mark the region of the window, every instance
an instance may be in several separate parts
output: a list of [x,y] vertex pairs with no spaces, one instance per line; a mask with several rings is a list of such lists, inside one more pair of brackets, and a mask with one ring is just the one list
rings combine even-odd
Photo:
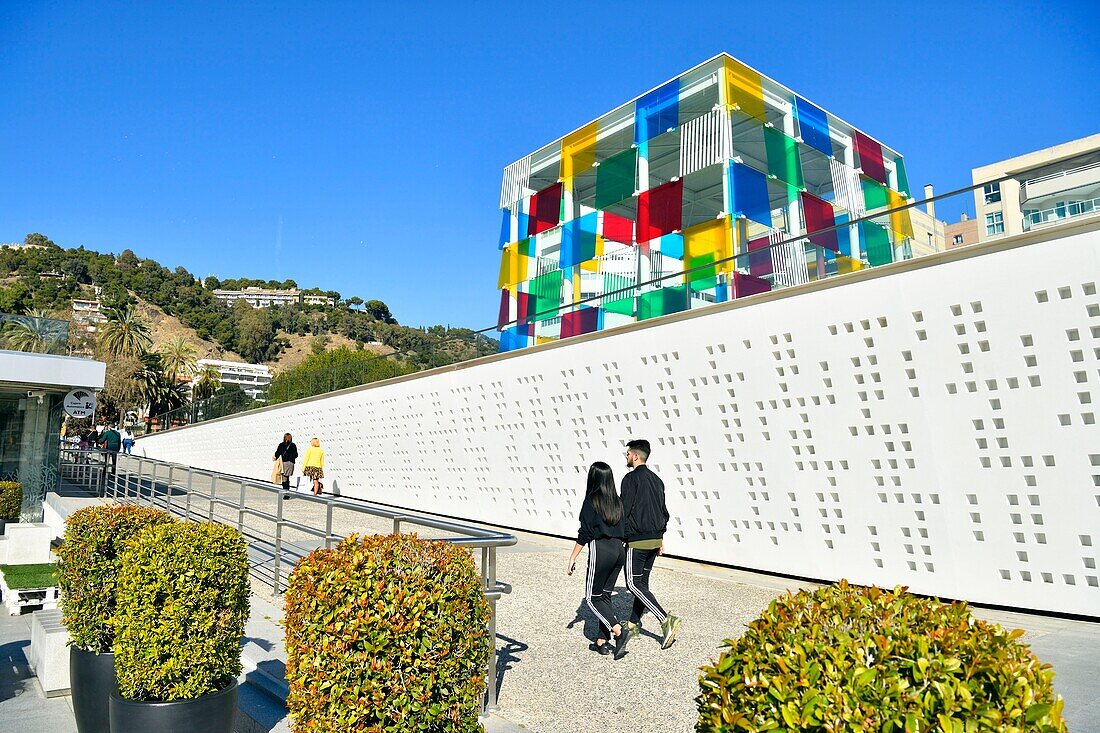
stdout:
[[1001,198],[1000,183],[994,183],[990,184],[986,184],[983,188],[983,191],[986,204],[1000,202]]
[[987,235],[994,235],[1004,233],[1003,212],[995,212],[986,215],[985,219],[986,225],[986,231]]
[[963,235],[959,234],[955,234],[952,241],[953,245],[961,245],[963,242]]

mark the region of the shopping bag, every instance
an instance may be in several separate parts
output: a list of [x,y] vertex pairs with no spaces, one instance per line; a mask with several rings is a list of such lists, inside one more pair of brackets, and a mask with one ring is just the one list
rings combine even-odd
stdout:
[[271,482],[277,484],[282,484],[282,459],[276,458],[273,463],[273,468],[271,476]]

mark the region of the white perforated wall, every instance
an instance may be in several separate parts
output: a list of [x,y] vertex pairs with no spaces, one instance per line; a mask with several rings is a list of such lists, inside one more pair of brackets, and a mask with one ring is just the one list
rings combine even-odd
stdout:
[[485,360],[477,365],[234,417],[143,439],[138,446],[154,457],[260,478],[269,476],[271,452],[284,431],[293,431],[301,447],[316,434],[327,450],[326,472],[344,494],[460,517],[568,536],[574,532],[588,464],[605,459],[621,474],[623,441],[634,435],[653,442],[651,465],[665,480],[671,513],[667,550],[676,555],[808,577],[908,586],[919,592],[990,603],[1100,616],[1096,542],[1100,542],[1100,432],[1095,423],[1100,391],[1100,234],[1095,227],[1041,242],[1022,238],[854,275],[835,287],[810,284],[782,297],[740,303]]

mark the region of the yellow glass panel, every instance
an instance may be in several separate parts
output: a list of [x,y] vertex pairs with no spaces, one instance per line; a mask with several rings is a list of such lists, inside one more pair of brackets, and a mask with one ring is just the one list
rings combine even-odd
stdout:
[[767,121],[763,96],[761,75],[740,62],[733,59],[724,59],[724,70],[726,97],[726,103],[731,107],[738,108],[742,112],[765,122]]
[[523,255],[520,250],[520,242],[507,245],[501,252],[502,255],[498,280],[498,289],[517,284],[527,279],[527,264],[529,258]]
[[847,274],[862,269],[863,265],[861,261],[843,255],[839,255],[836,257],[837,267],[837,272],[841,274]]
[[575,302],[581,300],[581,283],[582,277],[580,268],[574,269],[573,280],[573,301]]
[[[900,211],[893,211],[890,215],[890,228],[900,238],[906,238],[913,239],[914,233],[909,209],[905,209]],[[888,198],[888,205],[890,209],[894,209],[903,206],[907,203],[907,199],[901,194],[890,189],[886,189]]]
[[552,337],[536,336],[536,344],[543,344],[552,342],[558,340]]
[[[731,221],[729,217],[724,217],[690,227],[683,232],[684,237],[685,261],[689,262],[713,254],[715,261],[731,257],[734,253]],[[731,260],[718,266],[717,271],[722,272],[730,272],[735,263]]]
[[571,179],[576,175],[584,172],[592,167],[596,159],[597,122],[593,122],[563,138],[560,173],[560,179],[565,180]]

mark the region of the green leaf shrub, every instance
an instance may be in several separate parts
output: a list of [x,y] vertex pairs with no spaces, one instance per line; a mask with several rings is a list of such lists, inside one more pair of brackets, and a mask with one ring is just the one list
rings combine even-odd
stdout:
[[1019,639],[1023,630],[1010,631],[974,618],[965,602],[948,604],[911,595],[899,586],[890,591],[840,583],[814,592],[791,594],[775,599],[739,640],[726,640],[720,657],[701,669],[697,731],[709,733],[743,731],[862,731],[868,733],[976,733],[983,730],[1004,733],[1064,733],[1067,728],[1061,717],[1063,699],[1053,693],[1051,666],[1042,664]]
[[146,527],[174,522],[173,518],[164,511],[146,507],[114,505],[100,505],[77,510],[68,517],[64,539],[59,551],[59,583],[64,624],[69,632],[72,645],[97,654],[111,651],[115,635],[111,623],[115,612],[117,579],[120,566],[119,556],[126,542],[140,530]]
[[241,671],[240,653],[241,641],[249,614],[248,554],[245,539],[235,528],[216,523],[183,522],[146,528],[131,539],[123,553],[118,582],[118,599],[115,623],[115,668],[121,694],[125,699],[143,701],[167,701],[192,699],[224,689]]
[[23,489],[21,483],[12,481],[0,481],[0,520],[16,522],[20,519],[23,496]]
[[491,613],[469,551],[445,542],[421,540],[414,535],[350,537],[333,549],[315,551],[298,563],[291,575],[285,599],[288,696],[287,701],[296,733],[340,733],[357,729],[377,733],[466,733],[481,730],[478,718],[486,683],[486,667],[494,644],[485,626]]

